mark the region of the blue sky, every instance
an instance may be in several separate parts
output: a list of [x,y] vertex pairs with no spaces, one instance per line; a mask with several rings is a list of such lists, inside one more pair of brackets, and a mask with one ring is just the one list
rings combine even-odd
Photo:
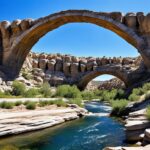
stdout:
[[[38,52],[57,53],[70,54],[78,56],[92,56],[96,57],[109,56],[113,57],[114,56],[137,56],[138,54],[136,49],[130,45],[125,41],[115,34],[107,30],[92,24],[82,23],[76,23],[72,24],[68,24],[61,27],[49,33],[40,40],[31,50]],[[150,12],[150,0],[0,0],[0,7],[1,5],[0,14],[0,21],[5,20],[12,21],[16,19],[32,18],[34,19],[54,13],[59,11],[71,9],[86,9],[96,11],[112,12],[113,11],[120,11],[124,13],[129,12],[142,12],[146,13]],[[104,79],[108,79],[110,77],[105,75]]]

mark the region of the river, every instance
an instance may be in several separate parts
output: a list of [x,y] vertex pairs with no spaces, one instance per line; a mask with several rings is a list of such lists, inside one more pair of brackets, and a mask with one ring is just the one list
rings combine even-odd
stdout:
[[100,116],[99,113],[109,113],[110,111],[110,107],[105,105],[105,104],[97,102],[88,102],[90,103],[86,103],[85,108],[94,113],[98,115],[96,115],[91,116],[87,116],[83,118],[69,122],[54,127],[39,131],[11,137],[2,139],[0,139],[0,149],[6,150],[1,147],[8,147],[5,149],[10,150],[8,149],[15,148],[11,150],[101,150],[105,147],[108,146],[113,146],[124,145],[125,135],[124,128],[122,124],[116,120],[112,118],[104,116]]

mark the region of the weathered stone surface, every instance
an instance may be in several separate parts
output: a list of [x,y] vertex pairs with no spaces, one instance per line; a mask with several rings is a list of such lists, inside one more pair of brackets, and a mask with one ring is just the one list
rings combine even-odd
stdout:
[[82,64],[80,64],[80,69],[83,74],[86,70],[86,65]]
[[38,61],[37,60],[33,60],[32,63],[33,68],[38,68]]
[[52,59],[48,61],[48,70],[51,71],[55,71],[55,67],[56,61],[55,59]]
[[71,72],[71,76],[74,78],[75,76],[76,78],[79,72],[79,64],[77,63],[72,63],[70,67]]
[[69,108],[61,108],[63,109],[54,108],[50,110],[45,108],[46,109],[41,110],[25,111],[9,112],[5,113],[6,112],[1,112],[0,116],[4,116],[0,118],[0,128],[1,126],[0,132],[0,136],[2,136],[18,134],[37,130],[42,129],[56,125],[62,123],[66,121],[73,120],[78,118],[84,115],[88,112],[84,109],[79,108],[71,108],[67,107]]
[[39,68],[45,70],[46,69],[47,59],[40,59],[39,62]]
[[70,63],[63,63],[63,71],[66,76],[70,76]]
[[63,69],[63,62],[61,58],[57,58],[56,61],[55,71],[61,71],[62,73]]

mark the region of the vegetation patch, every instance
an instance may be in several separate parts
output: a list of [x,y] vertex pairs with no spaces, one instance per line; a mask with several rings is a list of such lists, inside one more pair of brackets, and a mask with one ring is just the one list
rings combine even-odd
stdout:
[[150,119],[150,104],[148,107],[147,105],[146,112],[146,116],[149,121]]
[[128,104],[128,101],[125,99],[121,99],[119,100],[112,100],[111,102],[112,110],[111,114],[116,116],[120,116],[124,114],[125,113],[125,109]]

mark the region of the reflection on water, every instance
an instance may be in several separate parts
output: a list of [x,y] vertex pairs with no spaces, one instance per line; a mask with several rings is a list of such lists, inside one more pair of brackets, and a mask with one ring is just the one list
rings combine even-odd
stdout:
[[[100,150],[107,146],[112,146],[121,145],[125,144],[123,142],[125,137],[124,133],[124,129],[122,124],[108,117],[92,116],[88,116],[81,119],[76,120],[51,128],[39,131],[26,134],[3,139],[0,140],[0,149],[3,149],[2,147],[8,145],[13,145],[12,149],[5,149],[6,150]],[[86,104],[86,108],[90,111],[96,113],[104,112],[105,113],[110,111],[110,107],[106,106],[106,105],[95,102],[91,102]]]

